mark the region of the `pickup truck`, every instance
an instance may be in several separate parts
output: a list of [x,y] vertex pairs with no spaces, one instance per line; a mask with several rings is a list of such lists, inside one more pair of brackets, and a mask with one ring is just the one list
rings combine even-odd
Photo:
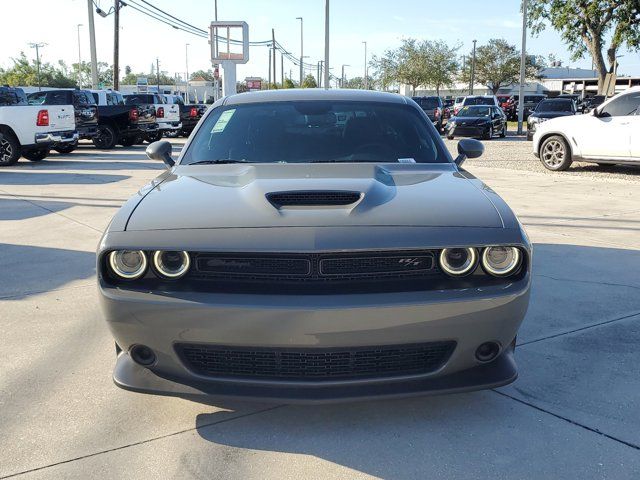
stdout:
[[207,110],[208,105],[196,104],[185,104],[183,99],[180,95],[168,94],[163,95],[164,99],[167,104],[177,104],[180,109],[180,120],[182,125],[178,133],[183,136],[188,137],[195,127],[200,119]]
[[24,92],[21,88],[14,88],[6,86],[0,86],[0,106],[28,105],[27,97]]
[[[73,105],[75,118],[76,129],[80,139],[92,140],[98,133],[98,109],[91,93],[87,90],[80,90],[60,89],[35,92],[27,96],[29,105]],[[54,145],[53,149],[61,153],[69,153],[77,148],[77,142],[75,143],[63,143],[59,145]]]
[[164,100],[163,96],[155,93],[137,93],[124,95],[124,101],[126,105],[139,104],[153,104],[156,112],[156,122],[158,125],[158,131],[153,134],[146,134],[145,139],[150,142],[160,140],[165,133],[178,132],[182,126],[180,122],[180,109],[178,105],[168,104]]
[[127,147],[135,144],[140,137],[156,134],[158,129],[156,121],[156,112],[153,104],[136,104],[126,105],[123,96],[120,92],[112,90],[90,90],[98,105],[98,134],[93,140],[95,147],[103,149],[111,149],[118,143]]
[[[25,104],[24,92],[20,89],[12,89],[5,87],[0,92],[4,101],[0,107],[0,166],[7,166],[15,164],[21,156],[32,161],[40,161],[48,156],[51,148],[56,145],[63,145],[69,143],[77,143],[79,137],[75,127],[74,109],[72,105],[33,106]],[[9,103],[9,98],[18,100],[13,103]]]

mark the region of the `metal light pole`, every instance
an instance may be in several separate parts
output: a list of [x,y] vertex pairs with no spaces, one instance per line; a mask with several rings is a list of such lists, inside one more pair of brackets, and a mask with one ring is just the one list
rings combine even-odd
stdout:
[[185,103],[189,103],[188,96],[189,77],[188,60],[188,49],[189,43],[185,43],[185,66],[186,70],[185,87]]
[[344,88],[345,76],[345,67],[351,66],[348,64],[343,64],[341,68],[341,77],[340,88]]
[[473,39],[473,51],[472,58],[470,86],[470,95],[473,95],[474,91],[475,76],[476,56],[476,46],[477,40]]
[[114,5],[114,51],[113,74],[113,89],[118,91],[119,87],[119,27],[120,5],[120,0],[115,0]]
[[364,88],[368,90],[368,78],[367,57],[367,42],[363,40],[364,48]]
[[524,106],[524,95],[525,77],[526,55],[526,38],[527,16],[527,0],[522,0],[522,37],[521,52],[520,75],[519,95],[518,114],[518,124],[517,131],[518,135],[523,134]]
[[97,89],[99,80],[98,78],[97,63],[96,43],[95,36],[95,32],[93,8],[93,0],[88,0],[88,13],[89,33],[90,41],[91,63],[92,88]]
[[78,62],[77,75],[78,87],[82,87],[81,81],[80,79],[81,57],[81,52],[80,31],[80,27],[84,25],[82,24],[77,24],[78,49]]
[[303,49],[303,18],[301,17],[296,17],[296,19],[300,20],[300,49],[301,47],[300,54],[300,86],[302,85],[303,79],[304,70],[303,65],[304,54]]
[[323,81],[325,89],[329,89],[330,85],[329,84],[329,46],[329,15],[330,11],[329,0],[325,0],[325,44],[324,67],[324,72]]
[[39,91],[41,90],[40,71],[40,64],[39,49],[47,45],[46,43],[29,43],[30,48],[35,48],[36,52],[37,82]]

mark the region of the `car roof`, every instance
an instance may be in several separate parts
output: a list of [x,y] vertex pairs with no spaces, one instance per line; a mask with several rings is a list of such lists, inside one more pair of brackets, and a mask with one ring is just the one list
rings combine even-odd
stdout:
[[301,101],[319,100],[342,101],[383,102],[401,104],[408,104],[408,98],[398,94],[376,91],[348,89],[333,89],[327,90],[316,88],[307,88],[305,89],[286,89],[249,92],[232,95],[225,98],[224,105],[229,105],[274,102]]

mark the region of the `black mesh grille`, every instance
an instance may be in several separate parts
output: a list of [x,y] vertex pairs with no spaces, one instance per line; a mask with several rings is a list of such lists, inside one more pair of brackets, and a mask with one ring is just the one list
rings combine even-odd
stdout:
[[300,191],[274,192],[266,194],[267,200],[277,208],[289,206],[332,206],[349,205],[358,201],[361,197],[361,192],[345,191],[319,190],[317,191]]
[[177,344],[176,349],[186,366],[196,373],[207,376],[228,377],[253,377],[277,379],[315,379],[358,378],[430,373],[438,369],[449,359],[456,345],[452,340],[419,344],[370,347],[349,347],[330,349],[307,349],[226,347],[211,345]]

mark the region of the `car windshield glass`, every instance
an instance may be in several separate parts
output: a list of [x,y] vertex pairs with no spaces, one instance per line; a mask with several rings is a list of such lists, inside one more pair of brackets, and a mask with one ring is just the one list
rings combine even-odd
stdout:
[[535,110],[537,112],[572,112],[572,100],[544,100],[538,104]]
[[141,95],[128,95],[124,96],[124,103],[127,105],[154,104],[154,99],[153,95],[147,95],[143,94]]
[[424,109],[426,110],[427,109],[432,110],[440,106],[437,98],[431,98],[427,97],[425,98],[419,97],[417,97],[413,100],[420,106]]
[[464,102],[464,106],[471,105],[494,105],[494,102],[492,98],[488,97],[467,97]]
[[283,102],[243,104],[219,107],[212,111],[198,130],[180,164],[219,160],[230,160],[257,163],[371,162],[440,163],[451,162],[443,144],[421,114],[410,105],[370,102],[326,101]]
[[477,106],[473,106],[469,107],[464,107],[459,111],[457,116],[462,117],[487,117],[491,115],[491,110],[489,107]]

